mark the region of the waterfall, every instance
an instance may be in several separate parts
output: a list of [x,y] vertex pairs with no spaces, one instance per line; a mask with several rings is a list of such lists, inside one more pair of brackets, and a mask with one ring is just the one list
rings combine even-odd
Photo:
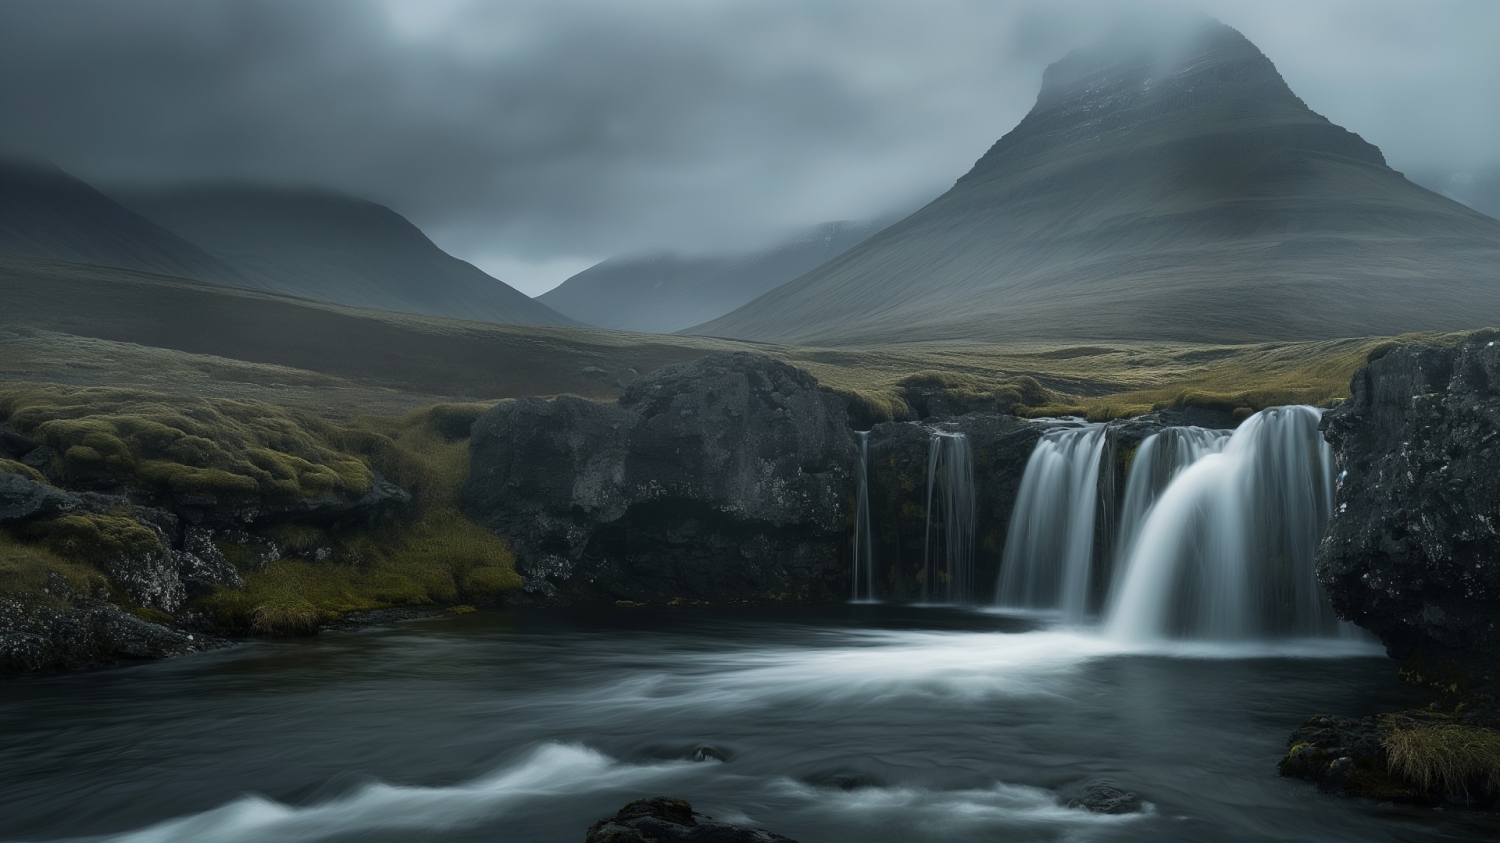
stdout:
[[1206,453],[1179,472],[1154,503],[1134,538],[1108,609],[1107,632],[1116,637],[1136,639],[1166,637],[1241,639],[1273,635],[1328,635],[1340,628],[1313,572],[1314,555],[1326,522],[1331,517],[1333,494],[1332,454],[1317,428],[1321,413],[1313,407],[1270,408],[1248,418],[1217,453]]
[[923,560],[923,601],[965,602],[973,599],[973,569],[977,511],[971,445],[963,433],[933,430],[929,443],[926,519]]
[[1150,435],[1140,442],[1128,469],[1125,494],[1118,521],[1119,529],[1114,558],[1117,562],[1115,573],[1116,587],[1148,513],[1167,486],[1185,469],[1207,454],[1221,452],[1232,434],[1228,431],[1189,427],[1175,427]]
[[1061,609],[1070,621],[1082,621],[1088,613],[1092,573],[1100,464],[1106,441],[1104,424],[1049,431],[1039,440],[1023,473],[1002,559],[995,603],[1005,607],[1035,609]]
[[[873,534],[869,506],[869,482],[868,431],[857,432],[860,448],[860,460],[857,475],[858,490],[854,529],[853,556],[852,601],[872,601],[876,598],[874,578],[875,567]],[[860,586],[863,579],[863,592]]]

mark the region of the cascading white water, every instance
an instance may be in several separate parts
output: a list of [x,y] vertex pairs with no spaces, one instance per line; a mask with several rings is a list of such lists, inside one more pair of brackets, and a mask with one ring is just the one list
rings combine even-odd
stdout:
[[874,547],[869,504],[869,484],[868,431],[857,432],[860,448],[860,460],[857,473],[857,501],[854,528],[853,555],[852,601],[870,601],[876,599],[874,577]]
[[1194,427],[1173,427],[1148,436],[1141,441],[1129,465],[1125,493],[1118,520],[1119,530],[1115,546],[1115,585],[1118,585],[1146,517],[1157,500],[1171,482],[1185,469],[1206,455],[1222,451],[1232,432]]
[[971,445],[963,433],[933,430],[929,443],[926,519],[924,538],[923,601],[966,602],[973,600],[973,569],[977,510]]
[[1129,639],[1172,637],[1242,639],[1269,636],[1316,636],[1340,633],[1340,626],[1316,581],[1312,567],[1317,544],[1333,508],[1332,452],[1317,429],[1321,413],[1313,407],[1271,408],[1247,418],[1219,453],[1204,454],[1171,481],[1144,519],[1110,602],[1106,627],[1109,635]]
[[1105,447],[1105,425],[1095,424],[1046,432],[1037,444],[1024,471],[1012,515],[996,591],[996,603],[1004,607],[1031,609],[1061,609],[1070,621],[1082,621],[1088,613],[1093,561],[1100,464]]

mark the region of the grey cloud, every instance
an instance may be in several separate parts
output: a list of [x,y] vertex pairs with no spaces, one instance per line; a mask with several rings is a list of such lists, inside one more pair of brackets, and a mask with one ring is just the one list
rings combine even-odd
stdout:
[[1125,21],[1200,9],[1240,28],[1267,52],[1310,105],[1385,148],[1396,167],[1490,167],[1500,119],[1500,61],[1492,53],[1500,5],[1478,2],[1427,7],[1362,2],[1278,3],[945,2],[692,0],[467,2],[460,0],[233,2],[179,0],[0,2],[0,147],[47,158],[94,182],[248,179],[324,185],[380,201],[407,215],[453,252],[484,264],[553,264],[657,247],[700,250],[747,247],[824,219],[873,216],[939,194],[1027,111],[1046,64]]

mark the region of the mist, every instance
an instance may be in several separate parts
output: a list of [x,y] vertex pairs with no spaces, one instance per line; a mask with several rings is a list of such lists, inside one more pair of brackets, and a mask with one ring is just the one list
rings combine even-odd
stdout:
[[0,2],[0,70],[12,83],[0,89],[0,147],[7,155],[44,158],[100,186],[237,180],[327,187],[386,204],[422,227],[439,245],[533,295],[604,257],[656,249],[698,254],[754,248],[821,221],[871,218],[937,197],[1031,107],[1046,65],[1122,26],[1165,26],[1187,14],[1210,14],[1237,28],[1261,48],[1310,107],[1381,147],[1392,166],[1433,183],[1467,184],[1499,169],[1500,101],[1500,6],[1482,1],[1419,7],[1395,3],[1064,3],[727,2],[566,0],[562,2],[225,2],[53,2]]

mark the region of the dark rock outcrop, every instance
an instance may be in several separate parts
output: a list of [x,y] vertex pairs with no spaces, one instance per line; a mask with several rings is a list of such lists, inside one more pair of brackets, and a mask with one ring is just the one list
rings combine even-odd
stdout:
[[1384,800],[1412,801],[1417,795],[1414,790],[1390,776],[1377,717],[1370,716],[1357,718],[1319,714],[1312,717],[1288,739],[1288,752],[1277,767],[1281,775],[1315,782],[1321,791],[1337,795],[1360,796]]
[[1025,466],[1045,426],[994,413],[974,413],[929,423],[889,422],[877,425],[869,432],[869,489],[874,539],[877,595],[882,598],[917,599],[921,597],[926,520],[929,444],[935,429],[965,434],[973,451],[976,506],[975,570],[982,578],[974,584],[976,595],[992,595],[1004,545],[1005,534]]
[[1082,809],[1097,813],[1113,815],[1143,812],[1146,804],[1136,794],[1106,783],[1096,783],[1089,786],[1079,795],[1068,802],[1069,807]]
[[847,538],[856,451],[843,404],[805,372],[759,355],[736,353],[663,368],[631,383],[617,405],[597,403],[569,396],[509,400],[486,412],[473,426],[470,475],[462,499],[469,515],[511,542],[528,596],[539,601],[820,600],[843,595],[848,579]]
[[655,797],[629,803],[614,816],[595,823],[587,832],[585,843],[796,843],[789,838],[764,830],[715,822],[711,818],[695,812],[686,800],[667,797]]
[[223,642],[214,638],[182,632],[136,618],[105,602],[85,600],[69,608],[35,603],[8,597],[0,599],[0,674],[77,668],[115,663],[122,660],[159,658],[223,646]]
[[1355,374],[1349,399],[1325,415],[1322,427],[1334,450],[1340,471],[1334,519],[1319,550],[1318,574],[1340,616],[1375,632],[1414,678],[1447,686],[1491,682],[1500,675],[1500,344],[1486,336],[1448,348],[1412,346],[1394,348]]
[[53,515],[73,509],[79,504],[74,496],[53,487],[33,481],[18,474],[0,473],[0,524],[24,521]]

